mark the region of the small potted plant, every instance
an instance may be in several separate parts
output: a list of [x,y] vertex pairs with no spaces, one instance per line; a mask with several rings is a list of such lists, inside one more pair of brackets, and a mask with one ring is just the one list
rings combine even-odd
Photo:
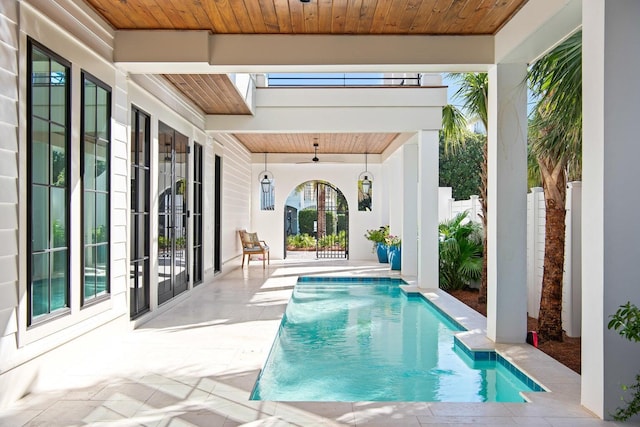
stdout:
[[373,245],[372,252],[376,252],[378,259],[379,263],[384,263],[388,262],[386,242],[386,239],[389,234],[389,226],[385,225],[380,227],[376,229],[367,230],[365,236],[368,240],[372,241]]
[[388,259],[392,270],[401,270],[401,237],[393,235],[388,235],[386,239],[386,243],[388,250]]

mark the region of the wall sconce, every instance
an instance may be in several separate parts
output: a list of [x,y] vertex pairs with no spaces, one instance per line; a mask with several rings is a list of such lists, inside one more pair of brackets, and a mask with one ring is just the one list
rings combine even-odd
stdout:
[[358,179],[360,181],[362,181],[362,190],[365,195],[370,195],[371,188],[373,179],[373,174],[368,171],[368,167],[367,158],[368,153],[365,152],[365,171],[360,173]]
[[262,177],[260,180],[261,189],[263,193],[269,193],[271,189],[271,185],[273,180],[273,174],[269,171],[267,169],[267,152],[266,154],[265,152],[264,157],[265,166],[263,171],[261,171],[259,175]]

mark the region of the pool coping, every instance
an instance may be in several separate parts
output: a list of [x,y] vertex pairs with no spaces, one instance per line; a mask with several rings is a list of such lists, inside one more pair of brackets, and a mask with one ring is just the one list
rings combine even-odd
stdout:
[[521,392],[522,396],[529,402],[538,402],[543,403],[549,399],[559,400],[564,403],[580,405],[580,375],[563,365],[540,350],[526,343],[496,343],[487,337],[487,319],[483,316],[443,290],[436,288],[421,288],[410,284],[401,286],[402,290],[408,294],[418,294],[427,300],[466,330],[459,332],[455,335],[457,340],[472,352],[494,352],[501,357],[543,388],[545,392]]

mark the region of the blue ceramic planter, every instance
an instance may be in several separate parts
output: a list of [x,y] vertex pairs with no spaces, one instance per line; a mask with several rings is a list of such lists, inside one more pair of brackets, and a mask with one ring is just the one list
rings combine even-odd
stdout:
[[381,263],[388,263],[387,247],[385,244],[381,243],[377,243],[376,254],[377,252],[378,261]]
[[401,248],[399,247],[390,247],[388,253],[388,259],[391,266],[391,270],[401,270]]

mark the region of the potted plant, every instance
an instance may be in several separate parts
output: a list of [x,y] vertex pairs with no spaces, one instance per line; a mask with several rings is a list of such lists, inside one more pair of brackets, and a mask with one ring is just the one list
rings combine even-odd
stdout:
[[380,227],[376,229],[367,230],[365,236],[369,240],[373,242],[372,252],[376,252],[378,259],[379,263],[384,263],[388,262],[386,243],[386,239],[389,234],[389,226],[385,225]]
[[388,235],[386,239],[386,243],[388,250],[388,259],[392,270],[401,270],[401,237],[393,235]]

